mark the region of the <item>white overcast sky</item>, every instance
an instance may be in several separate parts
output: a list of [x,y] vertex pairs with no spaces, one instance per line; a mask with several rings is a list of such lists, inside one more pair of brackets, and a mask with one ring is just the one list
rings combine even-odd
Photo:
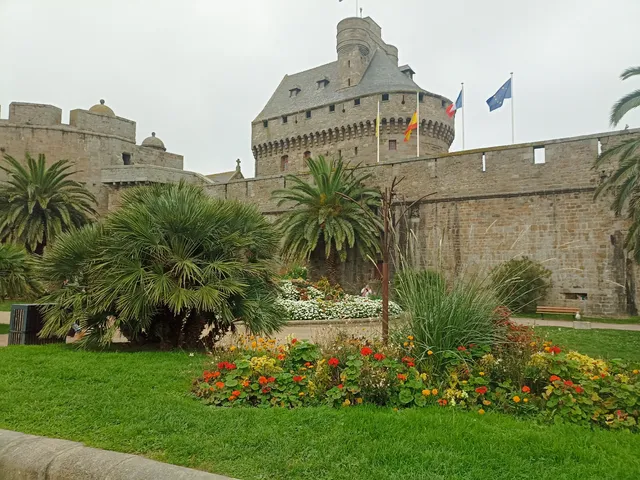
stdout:
[[[90,107],[103,97],[119,116],[137,121],[138,144],[154,130],[170,151],[185,155],[185,169],[208,173],[233,169],[235,158],[242,158],[245,176],[253,175],[253,160],[250,148],[250,125],[286,73],[297,72],[336,60],[335,39],[337,21],[355,14],[355,0],[255,0],[235,1],[207,0],[0,0],[0,94],[1,118],[7,118],[9,102],[17,101],[54,104],[63,109],[63,121],[67,123],[69,109]],[[398,47],[401,65],[408,62],[417,73],[415,79],[422,88],[455,99],[464,80],[466,89],[466,149],[510,143],[510,103],[490,114],[485,101],[515,72],[516,141],[533,141],[607,131],[610,106],[622,95],[640,87],[640,78],[621,82],[618,76],[626,67],[640,65],[640,0],[447,0],[359,0],[365,14],[381,25],[384,40]],[[640,127],[640,111],[626,116],[621,126]],[[461,150],[460,115],[453,150]]]

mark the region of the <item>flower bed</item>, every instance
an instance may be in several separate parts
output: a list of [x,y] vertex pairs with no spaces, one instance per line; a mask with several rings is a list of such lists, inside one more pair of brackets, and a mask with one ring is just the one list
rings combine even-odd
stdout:
[[[353,338],[339,338],[329,345],[322,346],[293,338],[282,346],[271,340],[241,337],[239,343],[217,353],[212,366],[193,382],[193,393],[209,404],[219,406],[291,407],[326,405],[341,407],[369,404],[398,408],[434,406],[472,410],[481,415],[490,410],[521,416],[533,416],[552,421],[562,420],[580,424],[637,431],[640,405],[640,371],[620,362],[606,362],[573,352],[566,352],[549,342],[541,343],[521,327],[516,327],[518,341],[500,346],[461,345],[454,351],[427,351],[425,358],[418,359],[414,354],[419,350],[411,334],[388,346]],[[440,362],[431,361],[440,355]]]
[[[283,307],[291,320],[313,320],[380,317],[382,313],[382,301],[378,299],[372,299],[346,294],[337,286],[332,288],[326,281],[321,281],[314,285],[302,280],[285,280],[281,282],[282,296],[277,300],[277,304]],[[395,302],[389,301],[389,315],[397,315],[403,312]]]

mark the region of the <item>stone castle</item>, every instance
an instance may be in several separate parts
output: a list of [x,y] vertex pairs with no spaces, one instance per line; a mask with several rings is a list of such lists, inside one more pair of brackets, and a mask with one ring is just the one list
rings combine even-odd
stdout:
[[[154,133],[137,146],[135,122],[117,116],[102,102],[86,110],[72,110],[68,126],[61,123],[61,109],[48,105],[11,103],[7,120],[0,120],[0,151],[21,159],[25,152],[46,154],[49,162],[66,158],[76,163],[76,176],[97,196],[101,213],[117,207],[121,192],[132,185],[186,181],[201,185],[211,196],[254,203],[266,215],[275,219],[282,211],[271,198],[271,191],[286,186],[285,174],[293,172],[305,177],[304,157],[314,155],[341,156],[371,173],[370,184],[383,188],[395,177],[404,179],[398,187],[398,209],[417,200],[400,229],[397,246],[414,265],[443,267],[449,275],[458,275],[471,268],[487,269],[522,254],[545,263],[553,272],[548,304],[579,307],[587,315],[636,313],[638,268],[628,257],[622,246],[627,227],[626,220],[614,216],[606,199],[594,201],[593,192],[609,172],[591,168],[599,152],[640,133],[639,129],[447,153],[454,136],[454,124],[444,111],[451,101],[422,89],[413,81],[414,72],[407,66],[398,66],[398,50],[382,40],[380,27],[369,18],[347,18],[338,24],[337,61],[295,75],[286,75],[265,107],[252,123],[252,149],[256,160],[255,178],[244,178],[238,161],[235,170],[207,176],[183,170],[183,156],[167,152],[163,143]],[[374,267],[364,262],[351,260],[343,268],[347,285],[360,286],[372,275]],[[402,134],[418,103],[420,107],[420,157],[415,158],[415,136],[405,145]],[[379,100],[381,107],[381,163],[376,162],[375,120]]]

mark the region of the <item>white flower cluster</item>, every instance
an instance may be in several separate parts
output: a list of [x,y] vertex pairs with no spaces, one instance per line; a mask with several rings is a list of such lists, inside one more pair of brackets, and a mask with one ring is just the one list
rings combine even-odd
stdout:
[[280,281],[280,286],[282,290],[281,297],[286,300],[300,300],[300,294],[297,288],[293,285],[291,281],[285,281]]
[[[342,300],[336,301],[326,301],[315,299],[311,299],[306,301],[285,299],[278,299],[277,303],[283,307],[288,313],[291,320],[315,320],[328,319],[380,317],[382,310],[382,301],[355,296],[347,295]],[[389,302],[389,311],[390,315],[397,315],[403,312],[395,302]]]

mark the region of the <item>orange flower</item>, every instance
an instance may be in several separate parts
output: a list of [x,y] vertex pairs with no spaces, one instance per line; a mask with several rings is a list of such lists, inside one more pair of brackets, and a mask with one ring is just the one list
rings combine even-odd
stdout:
[[268,381],[266,377],[262,376],[260,376],[258,380],[259,384],[264,385],[268,383]]
[[423,391],[422,389],[422,395],[425,396],[429,396],[431,393],[432,392],[428,389],[424,389]]
[[485,414],[485,410],[481,408],[481,409],[478,410],[478,414],[483,415]]
[[237,390],[234,390],[232,393],[232,395],[237,397],[240,396],[241,392]]
[[552,375],[549,380],[551,381],[549,382],[553,382],[561,380],[557,375]]
[[432,395],[434,395],[434,396],[438,394],[438,390],[434,388],[433,390],[432,388]]
[[232,395],[227,399],[230,401],[234,401],[237,397],[233,395]]
[[283,360],[287,357],[283,354],[278,354],[277,359],[282,361]]
[[527,393],[531,392],[530,391],[530,387],[526,386],[523,386],[522,388],[522,392]]
[[272,376],[267,378],[268,383],[272,383],[276,381],[275,377]]
[[225,386],[224,382],[216,382],[216,384],[215,384],[218,389],[223,389]]
[[441,406],[446,406],[448,402],[446,399],[442,398],[438,400],[438,404]]
[[242,382],[242,386],[246,388],[247,387],[250,385],[250,381],[248,380],[246,380]]
[[491,401],[487,400],[485,400],[481,403],[483,403],[483,405],[487,406],[491,404]]
[[516,395],[516,396],[513,397],[513,401],[516,403],[518,403],[522,400],[521,399],[520,397]]
[[407,375],[403,374],[397,374],[397,378],[402,381],[406,381],[407,377]]

